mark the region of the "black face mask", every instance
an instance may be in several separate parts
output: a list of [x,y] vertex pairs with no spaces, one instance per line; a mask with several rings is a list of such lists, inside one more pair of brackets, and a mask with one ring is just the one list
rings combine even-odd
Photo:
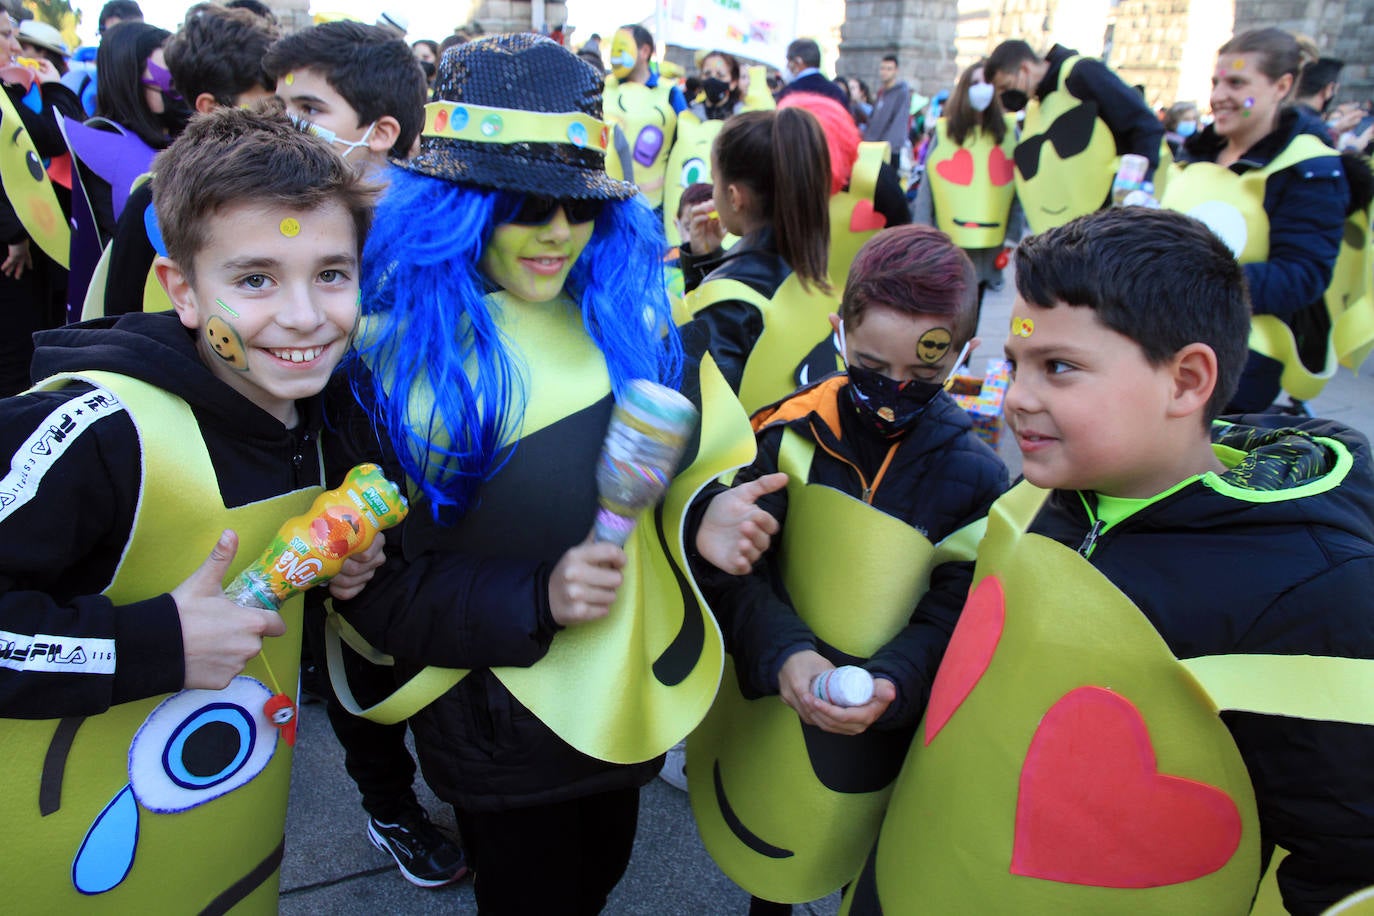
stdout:
[[420,65],[427,81],[432,82],[436,76],[437,68],[435,62],[429,61],[420,61]]
[[720,105],[728,96],[730,88],[728,82],[714,78],[703,79],[702,87],[707,99],[708,103],[714,106]]
[[194,111],[179,95],[163,92],[162,97],[164,111],[156,116],[158,120],[171,137],[176,138],[187,125]]
[[1008,111],[1013,112],[1018,112],[1024,110],[1030,100],[1027,94],[1021,90],[1013,88],[1005,91],[1001,93],[1000,98],[1003,108]]
[[937,381],[913,380],[899,382],[870,369],[851,364],[847,368],[849,383],[846,387],[852,405],[859,417],[885,439],[895,439],[907,432],[919,419],[923,411],[944,387]]

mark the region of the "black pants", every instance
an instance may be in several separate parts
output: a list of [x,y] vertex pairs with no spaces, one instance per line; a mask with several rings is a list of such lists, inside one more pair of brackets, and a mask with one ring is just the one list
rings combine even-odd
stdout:
[[481,916],[591,916],[600,912],[627,867],[633,847],[639,806],[639,789],[631,787],[548,805],[494,812],[471,812],[455,808],[457,821],[474,878],[474,891]]
[[[401,814],[421,809],[412,786],[417,767],[405,744],[406,723],[385,726],[351,714],[338,702],[327,674],[324,641],[325,618],[323,607],[308,600],[305,612],[305,637],[307,646],[320,672],[318,687],[324,697],[331,726],[345,753],[345,768],[361,792],[363,808],[381,823],[394,823]],[[368,663],[345,645],[343,655],[350,686],[360,704],[368,706],[387,697],[396,687],[393,669]]]

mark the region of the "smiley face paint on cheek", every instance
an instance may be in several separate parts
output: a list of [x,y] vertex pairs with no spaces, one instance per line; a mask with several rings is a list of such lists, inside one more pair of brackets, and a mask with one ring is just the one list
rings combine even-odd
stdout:
[[248,371],[246,348],[237,330],[225,320],[215,315],[207,320],[204,331],[206,339],[213,351],[225,364],[238,371]]
[[942,328],[933,328],[926,331],[918,340],[917,354],[921,361],[929,365],[937,364],[947,355],[953,336],[949,330]]

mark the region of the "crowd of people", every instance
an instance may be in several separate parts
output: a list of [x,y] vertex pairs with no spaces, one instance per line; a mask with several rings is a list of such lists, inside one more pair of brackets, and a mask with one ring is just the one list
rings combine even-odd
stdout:
[[[257,0],[195,4],[173,32],[146,23],[134,0],[111,0],[101,12],[99,52],[76,68],[57,30],[0,15],[0,120],[15,124],[0,164],[7,247],[0,288],[10,320],[0,358],[0,725],[12,842],[0,866],[17,910],[276,911],[303,652],[366,815],[364,834],[414,885],[437,888],[471,876],[482,914],[599,913],[624,873],[636,838],[641,788],[660,774],[686,790],[705,849],[764,915],[844,889],[846,912],[1246,912],[1268,870],[1288,911],[1316,914],[1374,883],[1374,468],[1366,436],[1304,409],[1332,373],[1374,350],[1371,136],[1360,109],[1338,106],[1340,63],[1278,28],[1238,33],[1219,47],[1209,101],[1155,109],[1097,58],[1009,39],[963,71],[924,125],[895,54],[882,58],[876,86],[823,75],[816,41],[791,42],[782,81],[717,49],[699,55],[690,85],[659,68],[653,35],[632,24],[578,52],[534,33],[407,41],[404,17],[328,22],[288,34]],[[976,346],[1003,346],[1010,373],[1003,418],[1023,457],[1017,481],[948,389]],[[642,463],[602,441],[647,432],[633,406],[648,382],[686,397],[699,422],[672,468]],[[408,497],[408,516],[385,489],[352,490],[352,507],[286,535],[275,532],[361,465],[376,467]],[[615,542],[598,536],[615,505],[597,483],[616,474],[653,479],[664,492]],[[1005,340],[979,340],[981,305],[1013,262],[1016,295]],[[232,588],[266,547],[293,590],[263,604]],[[422,777],[454,814],[457,836],[438,828],[415,795]],[[367,543],[360,532],[382,516],[405,519]],[[310,566],[313,549],[340,563],[334,576]]]

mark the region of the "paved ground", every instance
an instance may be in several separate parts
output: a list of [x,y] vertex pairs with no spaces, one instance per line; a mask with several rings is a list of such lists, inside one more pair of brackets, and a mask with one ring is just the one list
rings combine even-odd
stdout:
[[[432,891],[415,888],[403,880],[390,861],[368,843],[356,791],[343,770],[341,754],[320,705],[304,706],[287,825],[287,850],[282,872],[281,912],[290,916],[323,913],[376,915],[383,914],[476,913],[470,882]],[[612,916],[675,916],[679,914],[744,914],[748,897],[719,872],[706,854],[696,834],[685,794],[656,779],[644,792],[636,849],[627,874],[606,909]],[[1358,379],[1343,369],[1311,406],[1316,414],[1340,420],[1374,436],[1374,366]],[[1010,315],[1011,296],[1009,290],[987,297],[980,332],[986,343],[973,359],[973,369],[981,373],[989,360],[999,358]],[[427,794],[422,798],[439,824],[452,827],[452,811]],[[838,894],[819,903],[795,908],[798,914],[834,914],[838,907]],[[1015,475],[1020,462],[1013,443],[1004,442],[1000,451]]]

